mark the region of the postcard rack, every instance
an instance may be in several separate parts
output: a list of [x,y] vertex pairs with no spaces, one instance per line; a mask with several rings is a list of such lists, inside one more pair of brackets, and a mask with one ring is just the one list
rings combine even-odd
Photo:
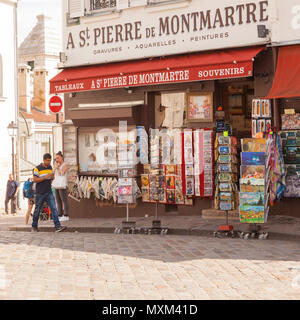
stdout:
[[260,232],[262,224],[266,223],[267,221],[269,209],[269,197],[270,173],[274,143],[273,139],[259,138],[250,138],[248,139],[242,139],[241,143],[242,147],[241,157],[240,178],[239,208],[240,222],[249,224],[249,232],[242,232],[240,237],[246,239],[250,237],[253,238],[265,239],[268,237],[268,233],[264,232]]

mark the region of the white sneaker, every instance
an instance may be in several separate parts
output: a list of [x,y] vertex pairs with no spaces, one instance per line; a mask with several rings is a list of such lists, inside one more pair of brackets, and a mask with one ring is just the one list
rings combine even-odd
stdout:
[[59,218],[59,221],[68,221],[69,219],[69,217],[67,216],[63,216]]

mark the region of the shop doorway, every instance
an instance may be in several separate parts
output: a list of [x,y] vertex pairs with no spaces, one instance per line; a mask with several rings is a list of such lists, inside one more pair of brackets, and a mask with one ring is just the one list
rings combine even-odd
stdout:
[[253,82],[249,81],[250,82],[233,83],[222,83],[222,105],[226,115],[226,120],[229,121],[232,126],[232,134],[238,138],[242,138],[251,137],[251,112],[252,100],[254,97],[254,89]]

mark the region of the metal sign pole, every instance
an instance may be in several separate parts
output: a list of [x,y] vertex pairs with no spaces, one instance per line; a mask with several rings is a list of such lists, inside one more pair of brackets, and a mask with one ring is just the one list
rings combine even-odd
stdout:
[[128,223],[129,219],[129,206],[127,202],[126,207],[126,220]]

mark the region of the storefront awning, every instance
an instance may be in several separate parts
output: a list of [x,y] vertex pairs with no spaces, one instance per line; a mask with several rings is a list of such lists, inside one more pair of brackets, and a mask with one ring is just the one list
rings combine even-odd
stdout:
[[70,92],[88,91],[117,88],[185,82],[246,77],[252,76],[253,72],[253,59],[265,47],[251,47],[249,48],[226,50],[209,53],[190,54],[149,60],[144,60],[88,66],[86,67],[77,67],[66,69],[50,80],[50,94]]
[[267,97],[267,98],[272,99],[279,98],[296,97],[300,97],[300,45],[293,45],[291,46],[280,47],[279,50],[277,66],[275,75],[273,85]]

